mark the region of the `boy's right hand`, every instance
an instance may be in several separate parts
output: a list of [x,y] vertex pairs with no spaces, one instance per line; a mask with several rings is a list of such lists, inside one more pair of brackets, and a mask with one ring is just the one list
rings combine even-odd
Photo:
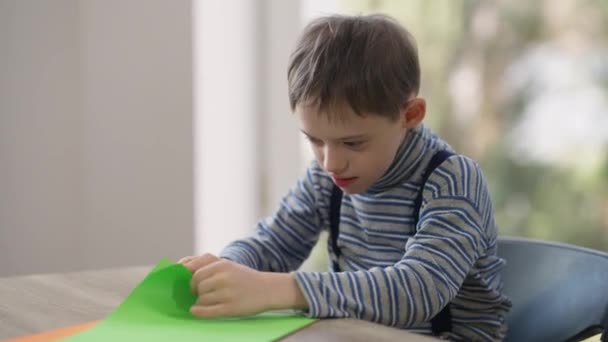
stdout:
[[184,257],[177,262],[184,265],[190,272],[194,273],[198,270],[212,263],[221,260],[216,256],[210,253],[206,253],[199,256],[192,256]]
[[308,305],[301,291],[293,274],[287,273],[280,273],[262,272],[226,259],[222,259],[212,254],[207,253],[202,255],[186,257],[179,260],[193,275],[190,283],[192,292],[197,295],[197,300],[189,311],[195,316],[203,318],[246,316],[273,309],[308,309]]

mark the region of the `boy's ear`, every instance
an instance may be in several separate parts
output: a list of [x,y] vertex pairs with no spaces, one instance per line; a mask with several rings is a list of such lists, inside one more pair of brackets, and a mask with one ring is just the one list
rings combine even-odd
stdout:
[[425,116],[426,112],[426,101],[422,98],[416,97],[406,102],[402,107],[400,115],[402,124],[404,128],[410,129],[415,127],[419,125],[423,120]]

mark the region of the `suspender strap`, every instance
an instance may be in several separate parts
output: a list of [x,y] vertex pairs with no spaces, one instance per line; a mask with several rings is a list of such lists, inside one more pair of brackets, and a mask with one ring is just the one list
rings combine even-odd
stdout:
[[419,219],[420,210],[422,203],[424,187],[429,177],[434,170],[453,154],[448,151],[442,150],[435,153],[429,162],[429,163],[422,176],[421,188],[414,203],[414,215],[415,223],[417,226]]
[[341,253],[337,243],[339,231],[340,217],[340,210],[342,199],[342,192],[340,188],[334,184],[330,200],[330,213],[329,211],[330,219],[330,239],[332,247],[335,257],[332,261],[332,268],[334,272],[341,272],[340,267],[338,261]]
[[[339,232],[340,216],[340,210],[342,199],[342,191],[338,186],[333,185],[330,201],[330,210],[329,214],[330,224],[330,235],[329,237],[335,258],[332,262],[332,270],[339,273],[340,269],[338,262],[340,255],[340,250],[337,244]],[[449,151],[441,150],[434,154],[423,174],[420,192],[415,200],[414,217],[416,226],[418,223],[420,211],[422,203],[424,187],[429,177],[434,170],[453,154]],[[434,335],[439,335],[444,332],[452,331],[452,320],[450,310],[450,304],[447,304],[436,316],[431,319],[432,331]]]
[[[440,150],[431,159],[423,174],[421,187],[414,204],[415,205],[414,212],[415,225],[417,225],[419,221],[420,213],[423,197],[424,187],[431,173],[448,158],[453,155],[450,151]],[[437,336],[444,332],[448,332],[452,330],[452,319],[450,309],[450,304],[448,303],[438,314],[431,319],[431,328],[433,335]]]

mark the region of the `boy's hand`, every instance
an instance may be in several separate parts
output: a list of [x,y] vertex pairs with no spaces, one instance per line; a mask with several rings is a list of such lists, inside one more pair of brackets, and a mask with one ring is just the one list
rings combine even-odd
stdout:
[[206,253],[199,256],[191,256],[185,257],[179,260],[178,263],[183,264],[190,272],[195,273],[199,269],[208,265],[221,259],[216,256],[210,253]]
[[191,308],[191,313],[196,316],[206,318],[253,315],[267,310],[278,309],[296,308],[307,309],[307,304],[292,274],[286,273],[277,273],[261,272],[228,260],[219,258],[211,254],[205,254],[201,256],[184,258],[179,262],[193,272],[191,286],[193,293],[198,295],[197,301]]
[[221,259],[198,268],[193,275],[191,283],[192,291],[199,296],[196,302],[191,309],[191,313],[196,316],[205,318],[250,315],[267,310],[270,306],[266,281],[263,273],[225,259]]

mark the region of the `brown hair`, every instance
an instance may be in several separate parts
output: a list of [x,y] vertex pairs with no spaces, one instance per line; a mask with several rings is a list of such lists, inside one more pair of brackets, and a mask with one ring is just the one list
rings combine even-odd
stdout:
[[419,91],[420,79],[420,70],[416,45],[412,35],[403,27],[393,19],[385,15],[351,16],[332,15],[315,19],[305,27],[291,56],[288,69],[288,83],[290,104],[293,111],[298,104],[316,105],[321,112],[347,103],[359,115],[371,113],[395,119],[398,115],[400,108],[412,94],[416,95]]

